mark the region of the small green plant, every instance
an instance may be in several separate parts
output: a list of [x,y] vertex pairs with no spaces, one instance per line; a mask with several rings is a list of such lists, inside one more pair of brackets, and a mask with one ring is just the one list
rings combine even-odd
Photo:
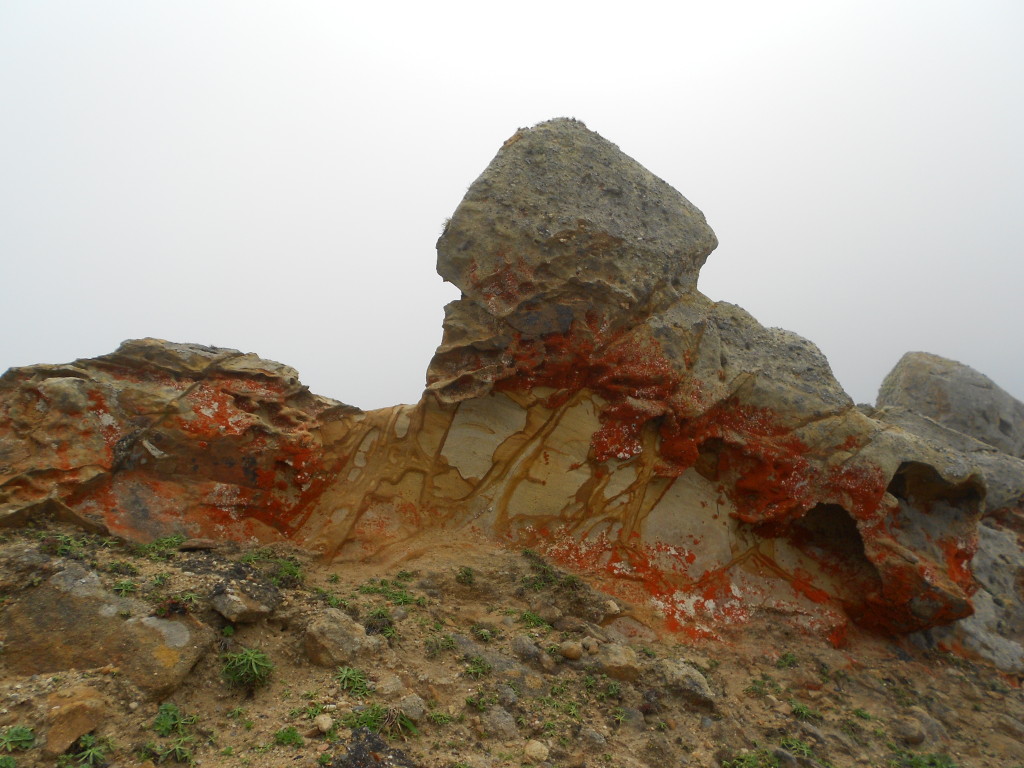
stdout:
[[131,594],[137,591],[138,588],[135,582],[126,579],[117,581],[113,586],[113,590],[123,597]]
[[469,586],[474,584],[475,576],[473,569],[467,566],[464,566],[459,568],[456,574],[455,579],[457,583]]
[[429,711],[426,716],[429,721],[436,725],[443,726],[451,723],[454,719],[452,715],[448,713],[436,710]]
[[784,749],[795,755],[806,757],[810,757],[813,751],[811,746],[806,742],[798,738],[786,736],[780,742],[780,746]]
[[139,569],[133,564],[127,561],[113,561],[107,565],[106,569],[110,574],[129,576],[137,576],[139,573]]
[[438,634],[432,634],[427,637],[424,642],[426,652],[428,657],[434,657],[444,650],[451,650],[456,648],[456,644],[454,638],[449,634],[440,635]]
[[466,659],[467,664],[466,673],[470,678],[477,679],[488,675],[493,671],[493,667],[488,661],[481,656],[475,655]]
[[778,758],[770,752],[764,748],[759,748],[753,751],[749,751],[736,756],[730,761],[726,761],[722,763],[722,768],[778,768],[780,764]]
[[185,716],[175,703],[166,702],[161,704],[153,724],[153,729],[161,736],[181,735],[187,733],[188,727],[196,723],[198,719],[197,715]]
[[265,653],[254,649],[243,648],[240,652],[225,654],[222,669],[223,676],[230,683],[252,690],[267,683],[274,666]]
[[617,725],[621,725],[625,721],[627,716],[624,708],[620,707],[616,707],[611,711],[611,716]]
[[234,625],[228,624],[223,627],[221,631],[221,635],[226,638],[233,637],[236,631]]
[[184,536],[180,535],[174,535],[156,539],[148,544],[137,547],[137,553],[154,561],[166,561],[171,559],[175,554],[182,543],[186,540]]
[[822,714],[801,703],[794,700],[790,700],[791,710],[794,717],[798,720],[810,722],[811,721],[819,721],[823,719]]
[[43,538],[42,547],[44,551],[51,552],[61,557],[66,557],[72,559],[80,560],[84,558],[86,554],[86,549],[87,539],[83,538],[79,538],[64,534],[57,534]]
[[246,730],[252,730],[255,724],[254,721],[248,718],[246,710],[240,707],[236,707],[227,713],[228,718],[239,721]]
[[327,590],[320,587],[315,587],[313,592],[332,608],[349,608],[349,601],[341,598],[332,593]]
[[538,627],[550,628],[550,625],[536,613],[529,611],[524,611],[520,613],[520,620],[528,627]]
[[5,729],[4,731],[0,732],[0,751],[10,753],[16,751],[24,751],[29,749],[35,744],[35,737],[32,727],[17,725]]
[[113,747],[108,739],[96,737],[93,733],[82,735],[69,749],[67,755],[72,765],[98,767],[106,764]]
[[864,720],[869,721],[875,718],[869,713],[865,710],[861,708],[858,708],[853,710],[852,714],[858,718]]
[[393,621],[388,610],[382,607],[377,607],[369,611],[364,626],[367,635],[380,634],[386,637],[388,636],[385,630],[394,629]]
[[333,759],[330,753],[324,752],[319,755],[317,759],[317,764],[321,766],[326,766],[330,765]]
[[365,697],[370,695],[371,689],[367,680],[365,673],[358,669],[349,667],[339,667],[336,673],[335,678],[338,683],[340,688],[347,691],[357,697]]
[[781,686],[767,674],[762,674],[759,679],[752,680],[750,684],[743,691],[748,694],[755,697],[762,698],[770,694],[776,694],[781,692]]
[[488,627],[480,624],[474,624],[470,630],[476,639],[483,643],[488,643],[495,639],[495,632]]
[[282,746],[288,746],[299,747],[304,744],[304,740],[297,730],[294,726],[289,726],[276,732],[273,736],[275,745]]
[[617,681],[612,680],[607,683],[603,692],[599,696],[599,698],[621,698],[621,684]]
[[155,587],[160,587],[164,586],[168,582],[170,578],[170,574],[166,573],[160,573],[153,576],[151,580],[151,584]]
[[480,692],[465,698],[465,703],[481,712],[488,710],[492,706],[496,704],[498,700],[496,696],[492,694],[486,694]]
[[178,736],[173,741],[161,748],[157,757],[157,762],[163,762],[169,759],[182,764],[191,765],[193,761],[193,757],[191,749],[194,739],[190,736]]
[[299,563],[293,558],[275,558],[271,560],[272,566],[269,575],[269,579],[274,586],[288,588],[293,588],[298,586],[303,582],[304,578]]
[[404,739],[406,731],[416,735],[420,734],[410,719],[398,709],[392,708],[386,708],[379,704],[372,704],[364,708],[354,710],[342,718],[343,724],[349,728],[365,727],[370,730],[388,737],[399,735]]
[[158,744],[152,741],[148,742],[138,751],[143,759],[150,759],[158,763],[162,763],[168,760],[188,765],[192,765],[193,759],[191,747],[194,742],[194,738],[190,736],[178,736],[173,741],[163,744]]
[[336,584],[340,582],[340,575],[336,573],[332,573],[328,578],[329,583]]
[[2,755],[4,756],[0,756],[0,768],[17,768],[14,758],[7,755]]
[[798,660],[795,654],[791,652],[784,653],[776,660],[775,665],[778,669],[786,669],[796,667],[798,664]]
[[646,657],[651,659],[656,658],[656,652],[649,648],[645,646],[640,649],[640,653]]
[[234,756],[234,746],[227,746],[220,751],[220,754],[224,756]]

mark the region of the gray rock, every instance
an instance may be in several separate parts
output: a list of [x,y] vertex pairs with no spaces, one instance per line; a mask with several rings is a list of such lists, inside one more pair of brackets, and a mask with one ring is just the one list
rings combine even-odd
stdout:
[[74,562],[65,562],[63,567],[31,592],[7,605],[0,633],[6,667],[17,674],[32,674],[115,665],[133,683],[156,698],[166,697],[182,683],[193,667],[213,644],[213,631],[188,615],[172,619],[149,616],[150,606],[142,601],[117,597],[106,590],[96,573]]
[[544,761],[548,758],[549,752],[549,748],[543,743],[537,740],[528,740],[524,746],[524,756],[526,760],[532,763],[539,763]]
[[518,738],[519,734],[515,719],[504,707],[491,707],[480,715],[481,724],[488,735],[492,737],[507,740]]
[[610,643],[602,646],[596,660],[599,671],[611,678],[626,681],[635,681],[640,675],[641,669],[636,652],[630,647],[615,643]]
[[390,672],[382,672],[377,675],[374,689],[376,693],[385,698],[393,698],[397,696],[405,690],[404,684],[398,675]]
[[426,706],[424,700],[418,694],[411,694],[402,698],[398,703],[398,707],[402,713],[408,717],[414,723],[419,723],[423,721],[426,713]]
[[221,585],[215,590],[210,602],[212,607],[228,621],[234,623],[252,623],[268,616],[272,613],[275,606],[266,604],[249,595],[237,585]]
[[367,636],[364,627],[339,609],[328,608],[315,618],[307,628],[303,641],[303,646],[307,656],[313,664],[327,667],[351,665],[361,655],[379,653],[386,645],[386,641],[378,635]]
[[469,371],[462,365],[460,351],[443,343],[428,372],[429,387],[451,402],[487,392],[502,367],[500,357],[510,338],[494,331],[486,316],[502,317],[509,328],[533,338],[567,331],[574,321],[584,322],[588,311],[599,308],[615,327],[631,323],[637,308],[670,304],[678,292],[695,290],[699,269],[718,242],[702,213],[674,189],[577,120],[557,119],[520,131],[510,138],[467,192],[438,242],[438,273],[461,289],[464,297],[446,307],[446,324],[478,329],[481,339],[466,338],[485,363]]
[[670,659],[659,659],[652,665],[659,685],[692,703],[704,706],[713,706],[716,696],[704,675],[697,669],[686,663]]
[[559,652],[562,657],[571,660],[577,660],[581,658],[584,652],[583,645],[577,641],[565,640],[559,646]]
[[961,363],[923,352],[907,352],[882,382],[877,401],[878,406],[901,406],[990,445],[1011,456],[1024,459],[1024,404],[999,387],[988,377]]
[[508,685],[501,684],[496,686],[495,691],[498,697],[499,704],[504,707],[511,707],[517,704],[519,700],[519,698],[514,689]]

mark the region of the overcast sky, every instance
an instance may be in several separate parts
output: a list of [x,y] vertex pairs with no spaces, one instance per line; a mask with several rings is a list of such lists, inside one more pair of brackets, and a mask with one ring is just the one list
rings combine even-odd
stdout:
[[442,306],[459,294],[435,274],[435,238],[467,188],[515,129],[557,116],[576,116],[674,186],[703,211],[722,243],[702,271],[700,289],[710,297],[739,304],[766,325],[792,329],[821,346],[841,383],[857,401],[873,401],[882,378],[907,350],[924,350],[968,363],[1024,399],[1024,4],[1018,0],[866,0],[631,2],[219,2],[3,0],[0,5],[0,272],[6,329],[0,338],[0,368],[104,355],[126,338],[149,336],[237,348],[290,364],[313,391],[368,409],[418,400],[428,360],[441,337]]

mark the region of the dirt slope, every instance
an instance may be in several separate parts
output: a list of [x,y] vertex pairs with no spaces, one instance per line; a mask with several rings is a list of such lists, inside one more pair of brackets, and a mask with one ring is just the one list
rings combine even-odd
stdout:
[[[437,536],[376,562],[326,566],[302,551],[279,547],[255,549],[195,540],[141,548],[49,523],[5,532],[0,539],[0,634],[13,632],[16,616],[57,610],[39,599],[49,579],[74,565],[96,575],[103,589],[129,606],[106,618],[126,623],[156,615],[186,625],[204,624],[214,638],[172,692],[160,699],[137,686],[139,658],[71,670],[54,656],[35,658],[36,674],[18,674],[33,641],[43,650],[52,637],[7,641],[0,656],[0,766],[102,765],[131,766],[181,762],[216,768],[378,764],[486,768],[524,765],[633,767],[690,766],[1024,766],[1024,701],[1016,681],[960,657],[931,655],[891,640],[855,631],[841,650],[793,630],[791,619],[763,611],[748,625],[721,628],[720,637],[696,640],[660,631],[659,619],[609,597],[530,552],[505,551],[481,540]],[[244,594],[267,615],[231,622],[223,617],[225,593]],[[256,685],[233,684],[225,678],[225,663],[231,660],[255,663]],[[379,730],[389,747],[358,729],[360,724]],[[66,648],[62,658],[87,657],[84,648]],[[263,658],[273,667],[261,677]]]

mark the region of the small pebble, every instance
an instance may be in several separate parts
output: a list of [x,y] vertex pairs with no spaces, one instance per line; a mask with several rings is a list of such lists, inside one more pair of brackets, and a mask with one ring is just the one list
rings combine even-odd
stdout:
[[330,731],[334,724],[334,719],[328,715],[324,714],[320,714],[315,717],[312,724],[322,733],[326,734]]
[[559,652],[561,656],[567,659],[574,660],[581,658],[584,651],[583,645],[581,643],[574,641],[568,640],[562,642],[559,646]]
[[524,755],[530,762],[542,762],[546,760],[549,754],[549,748],[541,742],[536,740],[529,740],[524,747]]

